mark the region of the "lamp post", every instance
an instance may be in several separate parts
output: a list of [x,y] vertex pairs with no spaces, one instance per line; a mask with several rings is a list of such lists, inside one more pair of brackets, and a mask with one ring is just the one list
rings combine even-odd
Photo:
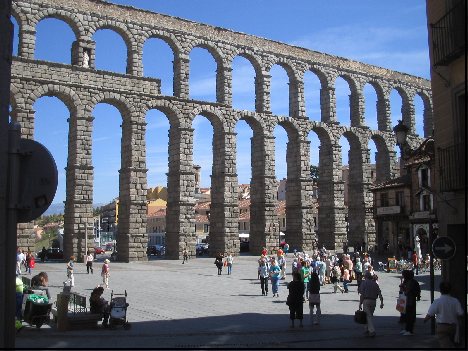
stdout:
[[[400,148],[401,155],[401,159],[405,159],[409,156],[412,151],[410,147],[407,142],[407,138],[409,130],[407,126],[403,124],[402,120],[399,120],[397,125],[393,129],[396,138],[397,144]],[[430,262],[430,300],[432,305],[434,298],[434,265],[432,247],[433,243],[433,239],[432,217],[430,212],[429,214],[429,240]],[[435,333],[435,320],[433,316],[431,319],[431,334],[434,335]],[[430,161],[432,164],[432,156],[430,153]]]

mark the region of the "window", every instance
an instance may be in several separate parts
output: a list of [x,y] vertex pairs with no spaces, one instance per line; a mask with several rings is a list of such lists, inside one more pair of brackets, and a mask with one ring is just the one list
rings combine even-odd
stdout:
[[381,193],[380,196],[381,205],[382,207],[386,207],[389,206],[388,195],[388,193]]
[[430,194],[423,194],[421,197],[421,210],[424,211],[430,211],[431,209],[431,198]]
[[428,187],[429,185],[429,172],[428,168],[422,168],[419,170],[420,178],[420,187]]
[[238,226],[238,230],[242,229],[241,228],[241,224],[239,221]]
[[283,218],[282,221],[282,226],[285,227],[286,227],[286,218]]
[[404,199],[403,195],[404,195],[403,191],[396,191],[395,194],[395,205],[398,206],[404,206]]
[[204,232],[207,233],[208,233],[210,228],[209,224],[204,224]]

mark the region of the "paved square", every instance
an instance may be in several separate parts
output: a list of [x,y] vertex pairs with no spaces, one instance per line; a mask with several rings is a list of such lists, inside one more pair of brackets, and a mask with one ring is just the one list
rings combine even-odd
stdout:
[[[132,348],[137,347],[160,348],[218,348],[222,347],[239,348],[314,348],[337,347],[375,348],[384,347],[407,348],[431,348],[438,347],[437,341],[430,334],[430,323],[423,324],[422,320],[429,306],[429,274],[425,273],[416,277],[421,285],[422,293],[417,308],[417,319],[414,336],[406,337],[398,335],[402,326],[397,323],[399,315],[395,308],[400,274],[379,272],[379,280],[384,296],[384,309],[376,308],[375,321],[377,334],[376,338],[364,338],[363,327],[353,322],[354,311],[358,308],[357,286],[352,282],[349,294],[333,293],[332,285],[322,286],[322,317],[320,326],[312,326],[308,314],[308,305],[304,305],[305,319],[303,328],[289,329],[289,310],[285,303],[287,295],[286,283],[291,280],[290,273],[280,286],[279,298],[268,296],[262,296],[257,275],[257,257],[242,256],[235,258],[232,275],[227,275],[225,269],[219,277],[213,258],[202,258],[190,259],[185,265],[179,261],[158,259],[143,263],[111,263],[110,289],[105,291],[104,296],[109,301],[111,290],[121,294],[126,288],[129,302],[128,319],[132,325],[131,330],[126,331],[120,328],[116,330],[103,329],[60,332],[45,325],[39,330],[29,327],[23,329],[17,336],[16,346],[22,348],[37,347],[60,348],[78,347],[89,348]],[[95,263],[94,274],[87,275],[84,264],[77,264],[73,291],[89,296],[92,289],[101,282],[100,271],[103,257]],[[34,272],[47,271],[54,301],[66,277],[66,263],[38,263]],[[438,287],[439,276],[435,278]],[[290,255],[288,263],[293,261]]]

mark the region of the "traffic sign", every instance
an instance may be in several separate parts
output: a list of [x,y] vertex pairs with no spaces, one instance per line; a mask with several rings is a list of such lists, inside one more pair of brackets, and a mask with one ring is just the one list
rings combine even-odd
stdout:
[[453,258],[455,254],[456,250],[456,246],[453,240],[450,238],[446,236],[442,236],[435,239],[432,246],[432,250],[435,257],[439,259],[443,259],[445,260]]

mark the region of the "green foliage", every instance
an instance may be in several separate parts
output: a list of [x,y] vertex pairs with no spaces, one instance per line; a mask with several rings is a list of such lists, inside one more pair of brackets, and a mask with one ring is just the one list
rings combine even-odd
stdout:
[[51,215],[41,216],[36,222],[37,225],[42,226],[43,226],[50,223],[56,223],[63,222],[64,218],[64,215],[62,214],[55,214]]
[[313,180],[316,181],[319,179],[319,167],[314,165],[310,165],[310,175]]

